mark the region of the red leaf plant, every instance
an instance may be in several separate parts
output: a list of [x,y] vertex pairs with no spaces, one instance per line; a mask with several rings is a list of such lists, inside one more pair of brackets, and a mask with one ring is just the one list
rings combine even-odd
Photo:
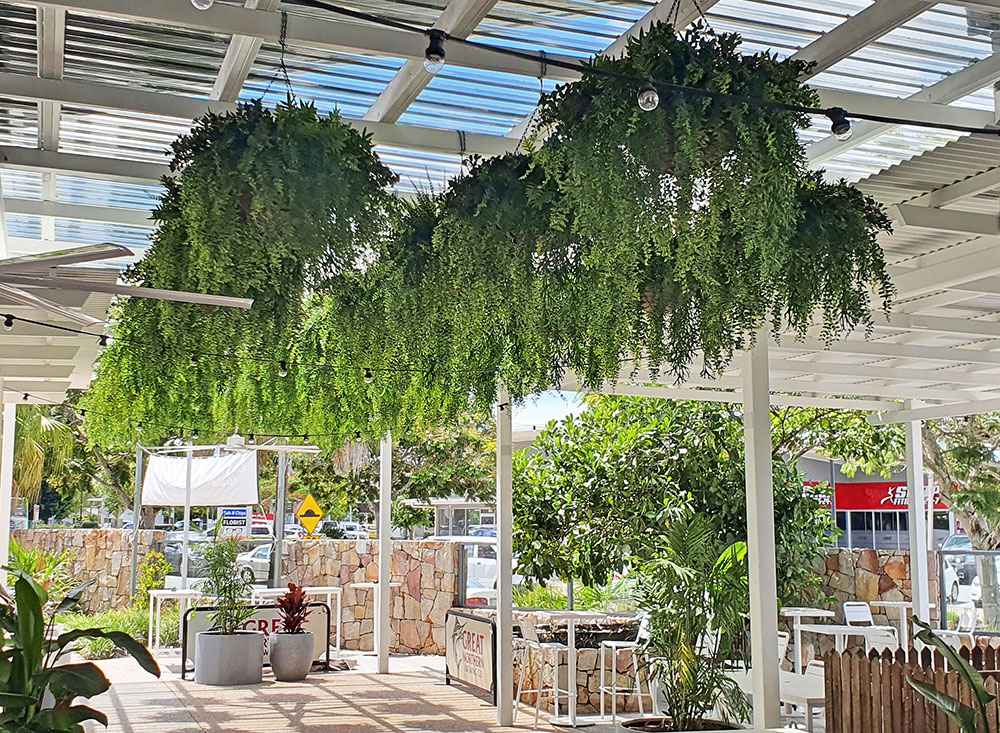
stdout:
[[312,612],[307,607],[307,603],[303,587],[289,582],[287,592],[276,600],[279,608],[279,615],[282,625],[282,633],[297,634],[304,633],[303,626],[306,619]]

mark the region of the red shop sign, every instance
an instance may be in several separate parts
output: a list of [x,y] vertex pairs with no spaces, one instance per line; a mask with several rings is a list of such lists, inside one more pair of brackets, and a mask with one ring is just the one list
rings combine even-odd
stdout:
[[[863,482],[861,483],[837,483],[836,488],[836,507],[838,511],[902,511],[908,509],[908,488],[906,482]],[[941,502],[939,491],[935,491],[935,510],[947,510],[947,506]]]

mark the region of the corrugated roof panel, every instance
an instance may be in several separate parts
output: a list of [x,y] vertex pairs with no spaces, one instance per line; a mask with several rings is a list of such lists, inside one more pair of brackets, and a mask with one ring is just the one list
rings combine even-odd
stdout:
[[77,242],[84,244],[101,243],[108,242],[133,247],[149,247],[149,238],[153,231],[152,228],[126,226],[59,218],[55,220],[55,238],[60,241]]
[[42,200],[42,173],[33,171],[5,169],[0,172],[0,179],[4,196],[22,199]]
[[162,186],[122,182],[76,176],[58,175],[56,179],[56,200],[71,203],[110,206],[121,208],[151,209],[156,206],[163,191]]
[[36,147],[38,143],[38,122],[37,105],[30,102],[0,97],[0,144],[11,145],[23,147]]
[[19,237],[37,239],[41,239],[41,232],[42,228],[41,217],[16,214],[6,214],[6,220],[7,236],[12,237]]
[[[314,102],[318,110],[326,113],[337,110],[346,118],[361,118],[405,61],[401,59],[361,56],[346,54],[335,54],[290,46],[286,52],[285,64],[294,93],[297,97]],[[256,61],[240,95],[244,101],[264,97],[266,104],[273,105],[286,99],[288,92],[283,78],[279,70],[280,48],[275,44],[265,44],[261,48]]]
[[450,178],[457,176],[462,170],[461,156],[438,153],[415,152],[409,150],[384,146],[376,146],[376,151],[383,163],[395,171],[401,178],[395,189],[402,193],[411,193],[418,192],[434,193],[442,191]]
[[115,111],[99,111],[69,106],[63,106],[60,133],[60,150],[67,152],[161,163],[167,162],[169,145],[180,135],[190,131],[190,121],[171,117]]
[[0,70],[7,72],[20,73],[37,75],[37,53],[35,9],[31,7],[17,6],[6,3],[0,3]]
[[204,97],[208,97],[229,41],[229,36],[130,21],[124,21],[75,13],[67,13],[64,78]]
[[[428,127],[455,129],[484,134],[504,135],[535,109],[539,98],[539,79],[517,75],[447,66],[439,72],[400,118],[400,122]],[[547,79],[542,86],[545,92],[551,91],[556,85]]]

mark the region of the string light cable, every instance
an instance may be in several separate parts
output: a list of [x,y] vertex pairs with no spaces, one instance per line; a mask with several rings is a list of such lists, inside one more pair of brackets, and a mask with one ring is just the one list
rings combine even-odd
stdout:
[[850,134],[850,120],[863,120],[878,123],[919,127],[971,134],[1000,135],[1000,128],[971,126],[946,122],[922,120],[848,110],[841,107],[812,107],[778,102],[645,78],[639,79],[610,70],[586,66],[582,62],[553,56],[541,51],[526,51],[455,36],[436,28],[424,28],[384,16],[343,7],[325,0],[296,0],[292,4],[314,8],[365,22],[425,36],[431,39],[424,60],[433,64],[443,63],[445,56],[444,41],[488,52],[537,63],[540,68],[559,68],[583,75],[587,74],[616,79],[635,86],[640,95],[646,92],[645,98],[640,97],[640,105],[644,110],[655,109],[648,88],[650,84],[655,92],[699,96],[730,104],[754,106],[773,111],[784,111],[827,117],[831,123],[831,133],[839,139],[846,139]]

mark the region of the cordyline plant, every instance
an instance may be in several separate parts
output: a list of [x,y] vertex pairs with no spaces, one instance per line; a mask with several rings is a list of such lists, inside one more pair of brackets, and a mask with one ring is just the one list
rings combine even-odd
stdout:
[[303,586],[289,583],[287,592],[277,599],[278,613],[281,620],[282,633],[293,634],[299,634],[304,633],[303,625],[312,612],[308,608]]

